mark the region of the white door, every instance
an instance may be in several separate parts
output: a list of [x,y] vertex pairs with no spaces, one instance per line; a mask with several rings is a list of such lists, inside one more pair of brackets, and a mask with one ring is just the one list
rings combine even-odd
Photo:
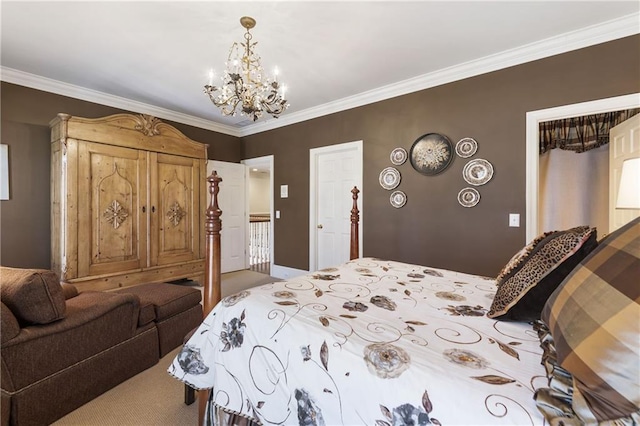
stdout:
[[640,215],[640,209],[615,209],[617,198],[623,161],[627,159],[640,157],[640,114],[639,114],[610,129],[609,168],[609,232],[612,232]]
[[353,201],[351,191],[355,185],[362,191],[362,142],[353,142],[311,150],[311,175],[310,230],[310,270],[316,270],[338,265],[349,260],[350,230],[350,213]]
[[245,252],[246,244],[246,215],[245,211],[246,193],[246,166],[242,164],[208,160],[207,166],[207,177],[211,174],[212,170],[216,170],[218,175],[222,178],[218,200],[219,207],[222,211],[221,246],[221,273],[247,269]]

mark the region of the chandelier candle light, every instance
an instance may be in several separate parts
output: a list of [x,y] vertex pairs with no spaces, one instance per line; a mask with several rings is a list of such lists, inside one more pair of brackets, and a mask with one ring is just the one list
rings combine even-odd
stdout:
[[220,87],[213,85],[214,75],[212,70],[209,76],[209,83],[204,86],[204,91],[215,105],[221,109],[222,114],[235,116],[237,107],[241,105],[240,114],[249,116],[254,121],[258,120],[265,112],[276,118],[290,106],[285,99],[285,86],[280,84],[277,79],[278,73],[276,68],[274,80],[267,78],[263,79],[263,69],[260,63],[260,57],[253,51],[258,42],[251,42],[252,36],[249,30],[255,27],[256,22],[253,18],[244,16],[239,21],[246,30],[244,43],[234,42],[230,49],[222,82]]

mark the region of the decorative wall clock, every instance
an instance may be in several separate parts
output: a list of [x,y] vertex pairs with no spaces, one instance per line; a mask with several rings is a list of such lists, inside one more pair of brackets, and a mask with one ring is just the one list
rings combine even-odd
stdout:
[[411,163],[414,169],[419,172],[426,175],[435,175],[445,170],[450,164],[452,160],[452,145],[450,141],[446,136],[436,133],[428,133],[417,139],[413,144],[410,151],[410,157]]

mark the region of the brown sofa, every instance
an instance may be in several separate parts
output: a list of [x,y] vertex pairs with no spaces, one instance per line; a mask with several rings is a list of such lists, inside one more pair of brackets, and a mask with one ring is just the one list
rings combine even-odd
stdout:
[[[0,267],[1,317],[1,410],[2,425],[38,425],[49,424],[127,379],[157,363],[161,356],[182,343],[182,338],[201,321],[200,290],[188,287],[165,284],[145,288],[144,302],[135,290],[112,292],[78,292],[74,286],[60,283],[56,274],[48,270],[22,269]],[[157,323],[165,324],[161,337]]]

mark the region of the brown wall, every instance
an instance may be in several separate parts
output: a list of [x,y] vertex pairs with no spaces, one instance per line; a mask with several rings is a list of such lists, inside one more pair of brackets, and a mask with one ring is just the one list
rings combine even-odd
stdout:
[[[275,222],[275,264],[308,270],[309,149],[362,139],[364,148],[363,252],[365,256],[374,256],[492,276],[525,242],[525,117],[527,111],[640,92],[640,36],[634,36],[468,79],[243,138],[243,144],[233,137],[170,122],[192,139],[210,144],[209,158],[235,162],[241,159],[274,154],[274,186],[289,185],[289,199],[275,198],[275,207],[283,216]],[[1,263],[10,266],[48,267],[50,239],[49,210],[49,120],[59,112],[88,117],[99,117],[124,111],[10,84],[1,83],[2,143],[10,144],[11,200],[1,202]],[[392,149],[400,146],[408,150],[417,138],[430,131],[447,135],[454,145],[462,137],[474,137],[480,145],[475,158],[485,158],[494,165],[494,179],[479,188],[481,200],[477,207],[466,209],[457,204],[456,194],[466,185],[461,174],[465,159],[456,158],[444,173],[430,177],[418,174],[408,162],[398,167],[403,177],[399,188],[407,193],[408,202],[402,209],[395,209],[389,205],[389,192],[379,186],[378,177],[381,170],[390,165],[389,156]],[[520,213],[522,228],[507,227],[507,213]]]
[[[1,143],[9,145],[10,191],[10,200],[0,202],[0,263],[5,266],[50,268],[50,139],[49,123],[59,112],[78,116],[96,118],[114,114],[131,112],[3,82],[0,87],[1,105]],[[169,121],[163,120],[177,128],[191,139],[209,144],[208,154],[211,159],[234,162],[242,160],[242,145],[239,138]]]
[[[289,199],[275,198],[275,209],[281,211],[282,219],[275,221],[275,264],[308,270],[309,221],[309,148],[361,140],[364,148],[363,254],[373,256],[491,276],[495,276],[506,261],[525,244],[525,118],[529,111],[622,95],[640,91],[640,35],[626,38],[467,79],[244,138],[246,158],[274,154],[274,186],[289,185]],[[417,138],[430,131],[447,135],[453,144],[464,137],[474,137],[480,147],[474,158],[485,158],[493,164],[495,172],[492,181],[479,188],[481,202],[475,208],[462,208],[457,201],[457,192],[467,185],[461,175],[466,159],[455,158],[447,170],[436,176],[424,176],[415,171],[408,161],[398,169],[403,177],[399,189],[407,194],[407,205],[397,210],[389,204],[390,192],[381,188],[378,181],[380,171],[391,164],[388,156],[393,148],[404,147],[408,151]],[[508,228],[508,213],[520,213],[521,228]]]

